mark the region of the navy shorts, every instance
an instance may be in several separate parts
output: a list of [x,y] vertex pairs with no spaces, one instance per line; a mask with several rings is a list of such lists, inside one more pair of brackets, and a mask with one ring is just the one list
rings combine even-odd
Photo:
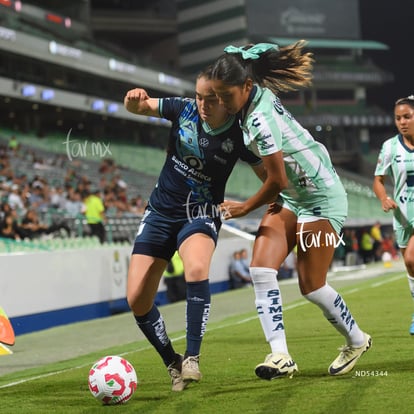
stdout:
[[197,233],[202,233],[212,238],[215,244],[217,244],[218,233],[221,226],[221,222],[219,218],[201,217],[191,220],[185,219],[180,220],[167,218],[148,206],[142,220],[139,226],[133,249],[132,254],[141,254],[153,257],[161,258],[169,261],[175,252],[183,242],[186,239],[190,236]]

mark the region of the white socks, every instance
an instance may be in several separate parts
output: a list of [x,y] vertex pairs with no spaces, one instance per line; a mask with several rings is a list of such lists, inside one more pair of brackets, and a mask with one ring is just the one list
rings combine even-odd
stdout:
[[288,354],[283,318],[282,307],[282,301],[277,278],[277,271],[271,268],[257,267],[250,267],[250,273],[254,286],[256,298],[255,302],[260,321],[267,341],[271,347],[272,353],[283,353]]
[[414,277],[413,277],[409,275],[407,275],[409,287],[412,298],[414,299]]
[[[271,268],[257,267],[250,267],[250,273],[254,286],[255,294],[256,298],[255,302],[260,321],[267,341],[271,347],[272,353],[283,353],[288,354],[288,350],[283,319],[282,299],[277,278],[277,271]],[[361,346],[364,342],[364,334],[354,319],[345,302],[339,293],[334,290],[330,285],[326,284],[324,286],[304,296],[308,300],[318,306],[322,311],[327,320],[336,328],[338,332],[346,338],[347,344],[357,347]],[[414,278],[409,278],[410,288],[414,296]]]
[[316,304],[322,310],[325,317],[347,340],[347,345],[352,345],[358,347],[362,345],[364,341],[364,335],[353,318],[343,299],[340,294],[335,291],[332,287],[326,284],[324,286],[304,296],[307,299],[311,302]]

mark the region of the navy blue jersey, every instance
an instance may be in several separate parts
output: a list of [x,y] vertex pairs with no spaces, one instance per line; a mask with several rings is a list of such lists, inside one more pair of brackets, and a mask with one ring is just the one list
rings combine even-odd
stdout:
[[171,218],[192,220],[198,217],[207,216],[214,218],[219,216],[218,207],[224,197],[225,185],[236,162],[239,158],[251,165],[261,164],[261,159],[256,156],[245,147],[239,123],[235,116],[231,116],[225,125],[217,129],[212,129],[199,118],[197,107],[194,99],[182,98],[164,98],[159,100],[159,108],[161,116],[172,122],[168,144],[166,159],[156,186],[151,195],[149,202],[152,207],[160,213]]

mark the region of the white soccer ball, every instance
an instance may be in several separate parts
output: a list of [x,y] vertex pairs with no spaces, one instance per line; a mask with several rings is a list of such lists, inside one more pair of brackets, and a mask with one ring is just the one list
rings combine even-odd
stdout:
[[89,372],[88,384],[90,391],[94,397],[105,405],[125,404],[133,395],[137,387],[137,377],[134,367],[125,359],[119,356],[105,356],[93,364]]

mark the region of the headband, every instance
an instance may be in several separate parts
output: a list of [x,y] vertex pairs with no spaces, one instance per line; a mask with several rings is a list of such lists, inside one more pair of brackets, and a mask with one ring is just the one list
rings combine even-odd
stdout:
[[409,96],[402,98],[398,99],[395,103],[395,105],[398,105],[402,103],[406,103],[408,101],[412,103],[414,102],[414,95],[409,95]]
[[241,47],[237,47],[230,45],[225,48],[223,52],[234,54],[240,53],[245,61],[246,60],[251,59],[256,60],[254,59],[259,59],[261,54],[267,51],[274,49],[274,51],[279,51],[278,45],[269,43],[259,43],[246,50]]

